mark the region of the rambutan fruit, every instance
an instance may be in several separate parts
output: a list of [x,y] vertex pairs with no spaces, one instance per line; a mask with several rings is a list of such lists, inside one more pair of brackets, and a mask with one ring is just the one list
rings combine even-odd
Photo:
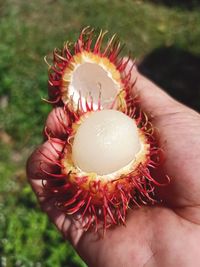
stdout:
[[102,43],[107,32],[100,31],[99,35],[95,38],[95,33],[93,29],[86,27],[82,31],[77,41],[73,46],[70,42],[65,43],[62,50],[55,49],[53,53],[53,62],[51,66],[48,62],[49,68],[49,101],[56,104],[60,104],[61,101],[73,110],[76,109],[80,98],[81,98],[82,107],[86,110],[85,106],[88,99],[92,98],[94,109],[97,109],[101,102],[101,108],[116,108],[122,110],[126,109],[126,101],[128,97],[128,90],[130,87],[131,70],[134,65],[134,61],[128,73],[124,72],[129,61],[129,57],[125,60],[119,56],[122,47],[115,35],[110,38],[104,46]]
[[[134,83],[130,84],[131,68],[128,73],[124,73],[129,60],[119,59],[120,44],[113,36],[102,51],[101,45],[105,32],[100,32],[99,36],[93,41],[94,31],[86,27],[81,34],[71,51],[67,42],[62,51],[54,50],[53,65],[49,65],[49,101],[54,104],[54,117],[45,129],[45,134],[58,156],[58,160],[52,163],[57,166],[55,173],[50,173],[41,165],[44,196],[50,198],[58,209],[62,210],[67,215],[73,215],[80,220],[85,230],[93,227],[97,230],[101,226],[105,229],[112,225],[125,224],[126,216],[128,208],[148,204],[158,203],[155,196],[155,187],[161,185],[151,176],[151,170],[157,167],[160,163],[160,150],[155,136],[154,129],[144,112],[141,111],[138,100],[132,97],[130,91],[134,88]],[[63,148],[57,150],[57,144]],[[54,131],[50,130],[53,124]],[[49,157],[44,155],[48,161]]]
[[[134,106],[134,108],[129,108],[126,113],[112,109],[96,110],[91,109],[77,113],[73,113],[64,107],[62,111],[69,119],[67,123],[61,122],[64,133],[59,139],[56,135],[51,135],[51,129],[46,129],[46,135],[58,154],[59,160],[54,162],[58,168],[55,173],[48,173],[42,167],[44,191],[45,196],[54,200],[55,207],[61,210],[66,214],[80,214],[80,219],[85,230],[89,229],[92,225],[96,230],[100,224],[105,229],[114,224],[125,224],[126,213],[129,207],[157,203],[154,192],[155,186],[160,185],[151,175],[150,170],[159,164],[159,155],[160,151],[157,145],[152,126],[145,115]],[[63,147],[62,152],[56,150],[57,143]]]

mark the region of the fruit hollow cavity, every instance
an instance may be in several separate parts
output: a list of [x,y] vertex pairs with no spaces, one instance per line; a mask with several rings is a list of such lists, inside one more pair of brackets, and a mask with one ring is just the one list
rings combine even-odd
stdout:
[[115,110],[101,110],[93,113],[89,113],[89,115],[82,123],[79,127],[74,137],[72,148],[72,157],[74,164],[84,172],[93,173],[100,175],[106,175],[117,171],[126,166],[135,159],[141,148],[139,137],[138,129],[134,120],[123,113]]
[[74,101],[78,102],[81,93],[82,104],[85,105],[86,100],[90,99],[91,96],[94,108],[98,108],[99,102],[101,102],[102,107],[107,108],[112,104],[120,90],[120,85],[112,77],[111,73],[107,71],[104,67],[96,63],[85,62],[77,66],[73,72],[70,84],[69,85],[69,95],[73,96]]

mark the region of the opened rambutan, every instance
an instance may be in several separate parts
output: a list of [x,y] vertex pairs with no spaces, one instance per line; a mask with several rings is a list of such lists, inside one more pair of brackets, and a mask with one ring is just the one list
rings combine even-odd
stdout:
[[[64,107],[62,109],[65,118],[70,118],[65,125],[62,120],[63,132],[62,138],[50,134],[50,129],[46,129],[46,135],[59,157],[59,161],[55,161],[57,168],[56,173],[48,173],[41,167],[44,175],[43,178],[44,192],[45,196],[54,200],[55,207],[60,209],[67,214],[80,214],[83,225],[86,230],[92,225],[97,229],[99,224],[106,228],[113,224],[125,223],[126,214],[129,207],[137,205],[138,206],[150,203],[155,203],[154,192],[155,185],[159,185],[151,176],[150,169],[156,167],[159,162],[159,152],[154,135],[152,126],[148,121],[144,113],[140,112],[136,107],[128,109],[126,113],[112,109],[96,110],[91,109],[87,111],[73,113]],[[63,147],[62,152],[56,150],[57,143]]]
[[[151,169],[158,167],[160,159],[159,155],[160,151],[154,133],[154,129],[147,117],[141,110],[138,101],[130,95],[130,91],[135,85],[130,83],[131,68],[128,73],[124,73],[130,59],[125,60],[119,58],[120,44],[113,36],[102,50],[102,41],[105,33],[101,32],[97,38],[93,40],[94,31],[87,28],[82,31],[78,40],[70,50],[67,42],[62,51],[54,50],[53,65],[49,65],[49,101],[54,104],[56,129],[62,129],[62,134],[58,134],[45,127],[45,133],[59,158],[54,163],[57,167],[55,173],[48,173],[41,162],[42,177],[45,197],[52,199],[55,207],[70,215],[74,214],[82,222],[83,228],[87,230],[93,226],[96,230],[100,225],[105,229],[112,225],[125,223],[126,216],[128,208],[156,202],[155,189],[160,184],[151,176]],[[63,148],[59,151],[55,148],[58,143]]]
[[70,42],[65,43],[62,50],[55,49],[53,53],[53,62],[51,66],[48,62],[49,68],[49,101],[56,104],[65,103],[69,109],[75,110],[81,98],[82,107],[87,110],[85,106],[88,99],[92,98],[94,109],[99,107],[99,103],[101,103],[101,108],[114,108],[122,110],[125,110],[126,106],[126,101],[128,97],[128,88],[130,88],[130,84],[131,72],[134,62],[128,73],[124,72],[129,62],[129,57],[125,60],[121,57],[119,57],[122,47],[115,35],[103,46],[102,43],[107,32],[100,31],[99,35],[95,38],[95,32],[87,26],[81,33],[76,43],[72,45]]

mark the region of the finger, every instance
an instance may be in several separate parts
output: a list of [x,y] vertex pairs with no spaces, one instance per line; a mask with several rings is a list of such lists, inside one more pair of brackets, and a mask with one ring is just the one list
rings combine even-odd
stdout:
[[199,171],[199,161],[200,153],[198,149],[196,149],[199,145],[200,117],[198,113],[175,100],[156,85],[140,74],[138,72],[135,67],[132,71],[133,80],[137,75],[137,81],[135,85],[135,89],[138,93],[142,109],[151,116],[151,120],[153,124],[159,131],[159,142],[161,147],[164,151],[164,155],[165,161],[163,166],[164,168],[164,172],[169,175],[171,181],[168,187],[161,187],[160,190],[163,199],[172,207],[181,207],[192,206],[200,202],[200,196],[199,192],[200,188],[200,183],[196,176]]
[[27,176],[32,187],[40,203],[42,210],[47,213],[52,222],[55,224],[58,229],[62,234],[64,238],[66,238],[75,246],[78,242],[81,237],[83,230],[80,226],[80,222],[73,216],[68,216],[63,212],[56,207],[54,199],[45,195],[44,181],[49,178],[47,173],[57,173],[60,171],[60,167],[56,164],[59,159],[60,153],[63,149],[63,146],[55,140],[53,139],[47,141],[32,153],[32,154],[28,160],[27,165]]
[[155,117],[169,113],[177,112],[179,110],[186,109],[190,109],[177,101],[168,94],[158,86],[148,79],[139,73],[136,66],[132,67],[133,62],[129,61],[126,68],[125,72],[128,73],[131,69],[131,80],[130,82],[135,84],[132,93],[137,96],[139,96],[140,103],[141,107],[149,116],[154,118]]
[[43,183],[43,178],[47,179],[49,175],[43,173],[42,169],[45,169],[46,172],[52,173],[56,173],[59,169],[55,163],[58,159],[59,155],[58,156],[58,151],[62,151],[63,147],[57,143],[50,143],[50,141],[46,141],[46,142],[33,152],[29,159],[27,163],[27,176],[32,187],[40,203],[43,210],[47,213],[50,218],[60,231],[66,234],[69,228],[71,223],[69,219],[67,221],[65,214],[57,209],[54,205],[54,201],[51,199],[45,197],[45,193]]
[[27,162],[27,176],[35,193],[41,202],[43,198],[44,193],[43,195],[44,190],[43,188],[42,181],[47,178],[49,176],[42,171],[44,170],[49,173],[54,173],[59,172],[60,168],[59,167],[56,163],[58,160],[59,156],[59,152],[61,152],[63,148],[63,147],[60,143],[48,140],[45,143],[35,150],[29,158]]
[[51,135],[51,136],[59,138],[63,140],[66,139],[67,134],[67,130],[69,119],[69,118],[64,108],[62,107],[55,107],[49,114],[46,121],[45,126],[47,129],[48,133],[52,134]]

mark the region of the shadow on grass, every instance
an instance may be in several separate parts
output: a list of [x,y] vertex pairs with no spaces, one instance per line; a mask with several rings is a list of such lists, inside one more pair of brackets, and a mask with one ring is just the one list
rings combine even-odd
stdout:
[[142,73],[167,91],[171,95],[178,100],[187,105],[200,112],[200,78],[199,74],[200,66],[200,57],[194,55],[188,52],[184,51],[172,46],[168,48],[159,48],[155,50],[150,54],[146,56],[140,64],[138,68],[140,71]]
[[198,7],[200,7],[200,0],[148,0],[148,2],[151,2],[157,4],[161,4],[165,5],[169,7],[179,7],[189,9],[194,9]]

